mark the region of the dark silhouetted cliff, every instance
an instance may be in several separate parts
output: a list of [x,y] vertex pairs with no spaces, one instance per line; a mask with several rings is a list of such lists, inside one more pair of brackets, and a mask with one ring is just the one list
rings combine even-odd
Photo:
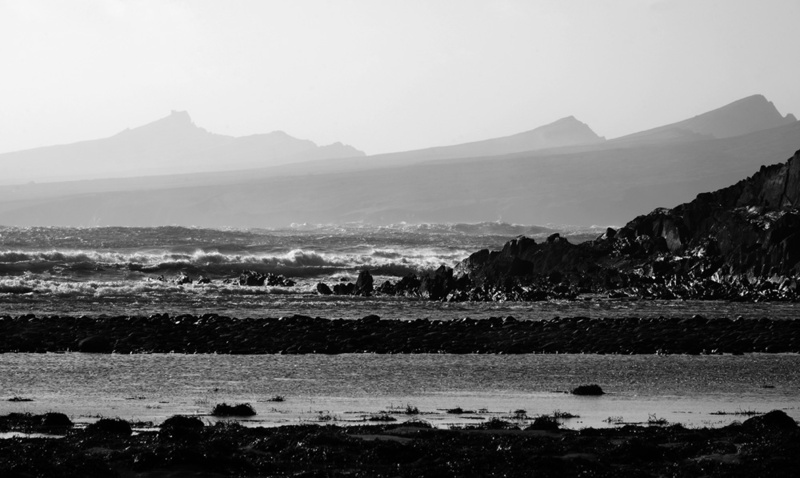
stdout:
[[761,283],[764,288],[797,292],[796,278],[800,271],[800,150],[786,162],[762,168],[756,174],[729,187],[697,196],[694,200],[671,209],[661,208],[633,220],[618,230],[611,229],[594,241],[575,245],[555,234],[542,244],[522,236],[508,242],[501,251],[479,251],[460,263],[456,271],[469,276],[477,286],[497,288],[541,282],[563,283],[585,290],[603,290],[625,287],[638,288],[643,295],[670,296],[688,288],[697,287],[700,297],[710,288]]

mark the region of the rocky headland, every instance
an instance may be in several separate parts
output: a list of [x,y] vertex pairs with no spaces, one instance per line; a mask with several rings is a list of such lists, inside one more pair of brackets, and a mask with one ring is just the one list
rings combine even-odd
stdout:
[[[574,245],[556,233],[543,242],[521,236],[510,241],[499,251],[481,250],[469,256],[453,269],[445,266],[419,276],[410,275],[394,283],[387,282],[374,289],[380,293],[394,295],[414,295],[436,300],[460,301],[475,300],[523,300],[572,299],[585,294],[602,294],[613,298],[632,297],[641,298],[758,301],[768,300],[797,301],[800,296],[798,281],[800,268],[800,155],[800,150],[785,163],[764,166],[753,176],[727,188],[699,195],[692,201],[670,209],[660,208],[634,219],[618,230],[610,228],[595,240]],[[332,293],[356,293],[364,295],[373,292],[371,287],[343,289]],[[332,292],[322,284],[318,289],[322,293]]]

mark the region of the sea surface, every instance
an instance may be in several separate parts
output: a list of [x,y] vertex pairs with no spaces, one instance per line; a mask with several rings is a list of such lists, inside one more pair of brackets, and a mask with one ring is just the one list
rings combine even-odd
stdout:
[[[251,402],[259,413],[251,422],[263,425],[313,422],[357,423],[383,412],[398,420],[423,419],[438,426],[465,425],[496,417],[524,422],[538,415],[561,411],[580,416],[564,422],[571,428],[665,421],[695,426],[717,426],[777,407],[800,419],[800,357],[796,355],[694,356],[496,355],[341,355],[335,356],[97,355],[71,354],[0,354],[0,413],[62,411],[80,422],[107,416],[157,422],[177,412],[206,416],[217,402]],[[511,238],[523,234],[541,241],[556,231],[576,242],[598,236],[605,229],[484,223],[480,224],[371,226],[360,224],[337,226],[297,225],[282,229],[225,230],[176,227],[140,228],[0,228],[0,315],[36,314],[57,321],[59,315],[117,316],[211,312],[234,317],[276,317],[299,314],[315,317],[355,319],[371,314],[398,320],[506,317],[529,321],[571,316],[593,317],[734,317],[797,320],[797,304],[616,300],[595,296],[573,301],[522,303],[439,303],[412,298],[318,296],[317,282],[354,281],[360,270],[369,269],[378,283],[445,265],[452,266],[482,248],[498,249]],[[236,279],[245,270],[284,275],[298,282],[293,287],[242,287]],[[599,383],[608,393],[602,397],[577,397],[563,392],[585,383]],[[177,284],[172,280],[180,274],[209,277],[211,284]],[[406,415],[406,408],[419,408],[420,415]],[[460,406],[464,414],[446,413]],[[285,401],[269,401],[279,394]]]
[[[251,403],[258,413],[249,423],[267,425],[314,423],[358,424],[384,412],[399,421],[419,418],[439,427],[475,424],[494,418],[519,421],[559,411],[579,416],[564,423],[571,428],[602,427],[661,420],[692,426],[718,426],[750,417],[746,413],[781,409],[800,420],[800,358],[797,354],[728,356],[562,355],[386,355],[364,354],[323,355],[184,355],[180,354],[104,355],[70,353],[62,354],[0,354],[3,390],[0,394],[0,413],[63,411],[79,422],[89,422],[101,416],[158,422],[175,414],[193,414],[213,422],[209,414],[215,403]],[[599,383],[607,394],[599,397],[581,397],[565,393],[580,384]],[[419,409],[419,415],[406,415],[407,407]],[[33,400],[29,402],[8,402],[13,397]],[[284,397],[282,402],[269,401],[276,396]],[[447,413],[461,407],[462,414]]]

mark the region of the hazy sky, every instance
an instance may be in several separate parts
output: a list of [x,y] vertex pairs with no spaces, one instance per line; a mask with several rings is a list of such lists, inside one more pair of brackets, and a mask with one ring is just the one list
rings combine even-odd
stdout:
[[372,154],[476,140],[522,132],[572,114],[609,138],[689,117],[755,93],[762,93],[784,113],[800,113],[800,0],[285,0],[140,0],[0,0],[0,152],[104,137],[167,116],[171,110],[188,110],[196,124],[213,132],[238,136],[280,130],[324,145],[339,140]]

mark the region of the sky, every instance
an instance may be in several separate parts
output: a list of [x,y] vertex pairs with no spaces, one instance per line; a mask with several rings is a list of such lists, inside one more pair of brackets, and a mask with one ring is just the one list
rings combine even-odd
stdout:
[[373,154],[474,141],[526,131],[571,115],[588,124],[597,134],[611,138],[690,117],[753,94],[764,94],[783,113],[800,113],[800,33],[800,0],[249,0],[0,0],[0,153],[99,138],[157,120],[175,110],[187,110],[197,125],[215,133],[240,136],[280,130],[323,145],[339,141]]

